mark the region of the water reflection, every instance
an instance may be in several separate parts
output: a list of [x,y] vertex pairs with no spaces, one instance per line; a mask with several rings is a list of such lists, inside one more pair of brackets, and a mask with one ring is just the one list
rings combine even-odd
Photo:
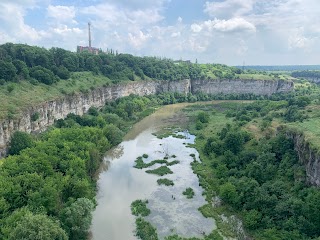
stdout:
[[[93,215],[92,231],[93,239],[97,240],[108,239],[116,240],[135,239],[134,232],[135,227],[134,223],[135,219],[131,214],[130,207],[131,202],[137,199],[149,199],[148,207],[151,209],[151,215],[145,218],[157,227],[160,238],[176,233],[182,236],[186,236],[190,237],[194,236],[201,237],[203,233],[207,233],[211,232],[214,226],[213,219],[205,219],[197,209],[205,203],[197,176],[193,174],[190,164],[194,159],[189,154],[195,154],[197,160],[199,155],[195,149],[186,147],[187,144],[194,142],[194,136],[190,135],[188,139],[181,139],[170,137],[163,139],[159,139],[151,134],[166,124],[165,119],[171,118],[169,122],[172,123],[173,117],[178,110],[184,107],[185,104],[179,104],[165,107],[135,125],[122,143],[118,147],[113,149],[106,154],[104,168],[109,171],[101,171],[98,182],[97,207]],[[167,155],[171,156],[176,154],[176,158],[170,157],[169,161],[177,159],[180,163],[175,165],[169,167],[175,173],[164,176],[173,181],[175,185],[170,187],[164,186],[158,186],[157,182],[158,176],[152,175],[145,173],[145,169],[141,170],[133,168],[134,160],[143,154],[149,154],[147,161],[151,161],[155,159],[162,159]],[[195,195],[193,199],[188,199],[181,193],[188,187],[194,188]]]

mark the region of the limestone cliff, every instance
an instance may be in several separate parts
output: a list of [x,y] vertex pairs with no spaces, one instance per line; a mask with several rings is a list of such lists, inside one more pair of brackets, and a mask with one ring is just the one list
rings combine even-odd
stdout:
[[223,93],[224,94],[238,94],[253,93],[257,95],[270,95],[277,92],[285,92],[289,91],[293,89],[293,82],[291,82],[280,80],[275,81],[265,80],[246,80],[236,79],[234,80],[223,79],[219,80],[197,80],[193,81],[191,87],[193,93],[198,92],[208,93],[213,94]]
[[[74,113],[80,115],[84,114],[91,106],[100,107],[104,105],[106,101],[109,101],[132,94],[141,95],[146,95],[167,92],[191,93],[201,92],[214,94],[219,93],[227,94],[234,93],[252,93],[258,95],[269,95],[273,93],[293,90],[293,82],[277,81],[234,80],[196,80],[192,81],[187,79],[178,81],[140,81],[114,85],[107,87],[103,87],[95,89],[87,93],[81,93],[67,96],[51,101],[45,102],[40,105],[32,107],[20,114],[20,119],[5,119],[0,122],[0,157],[3,157],[6,153],[7,146],[10,140],[12,133],[17,130],[27,132],[39,132],[43,131],[49,126],[53,124],[55,119],[65,118],[70,113]],[[37,112],[40,116],[36,121],[32,121],[32,115]]]
[[300,132],[297,130],[282,126],[278,129],[285,132],[287,137],[291,138],[293,140],[294,144],[295,151],[297,152],[299,159],[300,162],[305,166],[306,172],[307,182],[311,184],[311,185],[320,186],[320,154],[317,149],[313,148],[310,143],[305,138],[304,133]]

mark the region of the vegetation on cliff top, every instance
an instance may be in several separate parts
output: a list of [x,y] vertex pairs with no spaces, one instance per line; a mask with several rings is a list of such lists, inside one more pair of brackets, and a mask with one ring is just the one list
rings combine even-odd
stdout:
[[48,50],[43,48],[19,44],[6,43],[0,46],[0,97],[2,100],[0,108],[0,119],[7,118],[14,118],[16,114],[28,107],[37,105],[46,101],[56,99],[66,94],[74,94],[80,92],[87,92],[95,88],[125,81],[135,81],[152,79],[165,80],[198,79],[219,79],[223,78],[230,79],[259,79],[264,80],[283,79],[283,76],[276,76],[261,72],[260,73],[250,70],[244,72],[240,69],[220,64],[198,64],[175,62],[169,59],[162,59],[154,57],[136,57],[129,54],[99,53],[99,55],[95,55],[87,53],[75,53],[59,48],[52,48]]

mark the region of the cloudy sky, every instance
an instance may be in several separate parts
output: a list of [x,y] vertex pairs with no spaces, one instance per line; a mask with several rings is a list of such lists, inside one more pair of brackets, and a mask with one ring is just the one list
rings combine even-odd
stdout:
[[77,44],[87,46],[87,21],[92,23],[93,46],[104,49],[111,48],[123,53],[129,53],[141,56],[156,56],[195,61],[233,65],[265,65],[320,64],[320,0],[189,0],[0,0],[0,44],[7,42],[24,43],[46,47],[61,47],[75,52]]

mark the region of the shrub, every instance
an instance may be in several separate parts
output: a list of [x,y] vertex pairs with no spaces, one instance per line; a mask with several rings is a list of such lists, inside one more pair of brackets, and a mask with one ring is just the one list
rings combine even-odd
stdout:
[[31,117],[31,121],[33,121],[33,122],[38,120],[40,116],[41,115],[37,112],[36,112],[32,114]]
[[10,94],[15,88],[15,86],[13,84],[10,84],[7,86],[7,90]]

